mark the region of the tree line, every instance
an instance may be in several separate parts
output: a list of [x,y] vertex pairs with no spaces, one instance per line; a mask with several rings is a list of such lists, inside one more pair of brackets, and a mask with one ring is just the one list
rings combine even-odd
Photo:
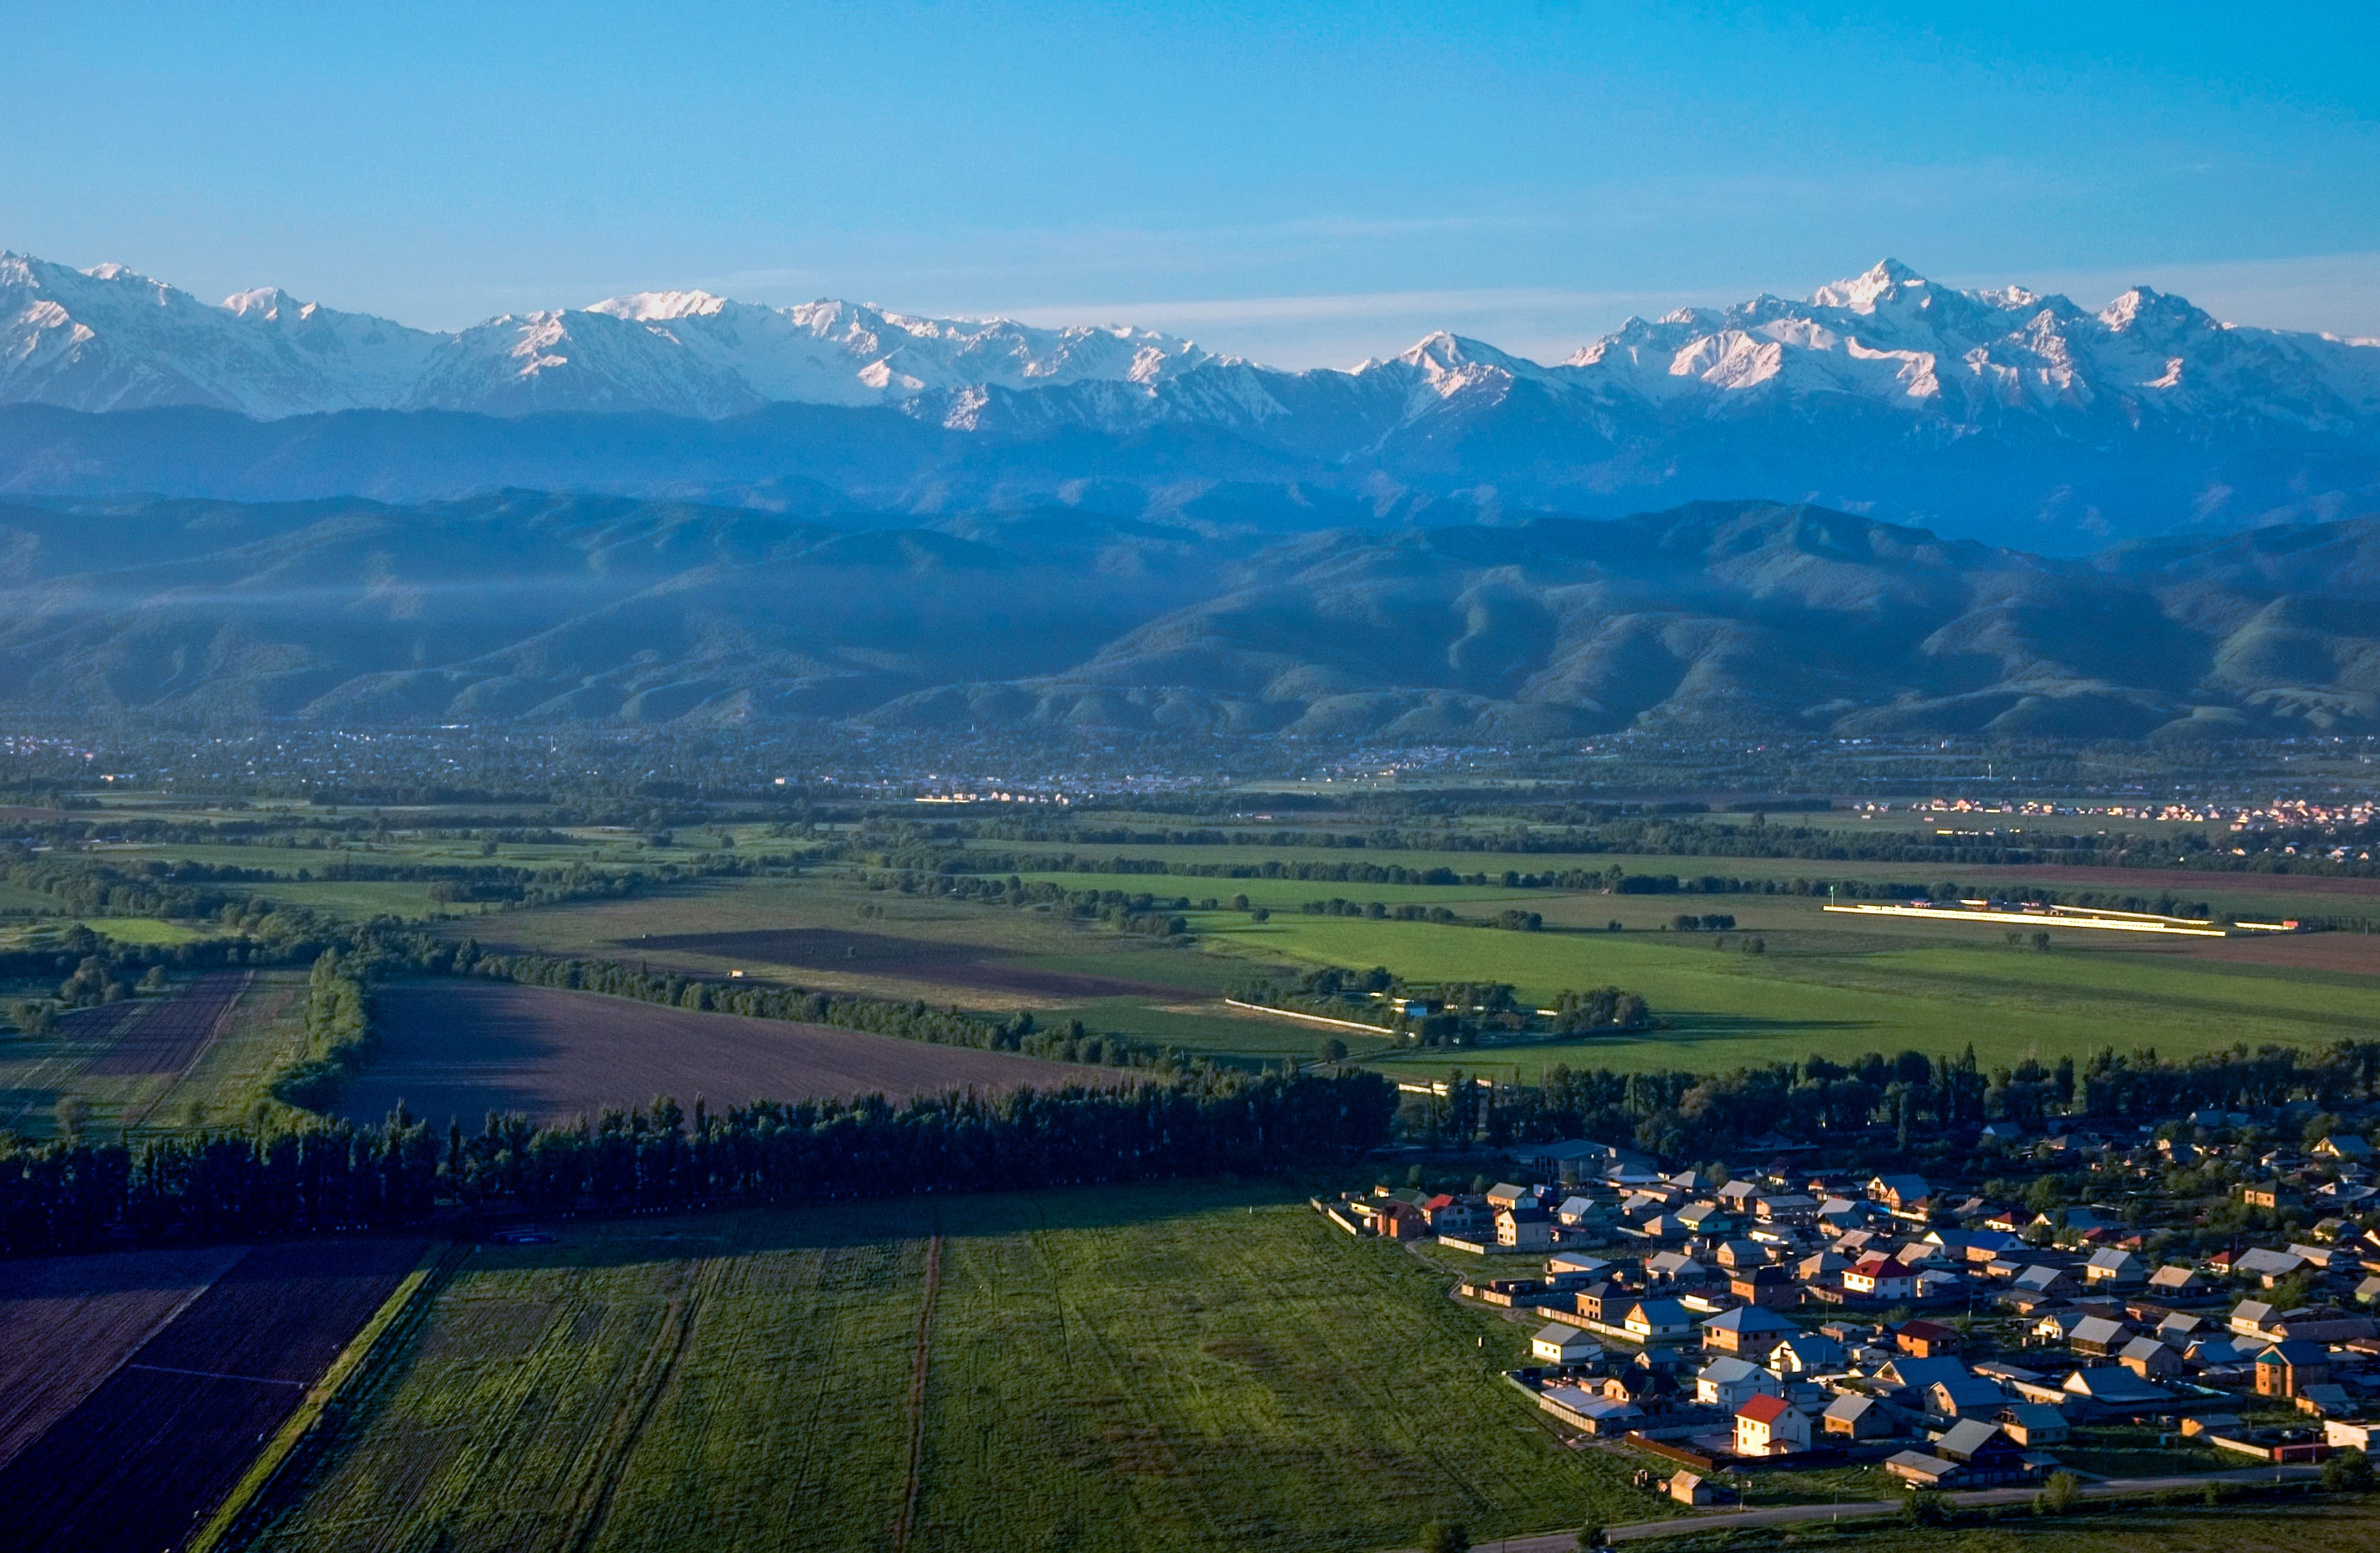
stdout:
[[672,1100],[552,1127],[492,1114],[476,1134],[452,1124],[443,1137],[401,1110],[378,1129],[344,1123],[125,1142],[30,1145],[0,1134],[0,1253],[22,1254],[93,1248],[124,1231],[148,1242],[261,1237],[419,1224],[439,1208],[517,1207],[538,1214],[600,1213],[966,1191],[1011,1190],[1335,1166],[1388,1140],[1395,1090],[1376,1075],[1250,1074],[1203,1067],[1113,1089],[1077,1086],[844,1101],[761,1102],[713,1113],[698,1101],[690,1115]]

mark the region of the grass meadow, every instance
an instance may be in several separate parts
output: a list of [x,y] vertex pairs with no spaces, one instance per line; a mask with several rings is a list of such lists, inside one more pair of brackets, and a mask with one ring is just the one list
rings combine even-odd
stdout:
[[[1387,965],[1412,980],[1508,980],[1528,999],[1548,999],[1560,989],[1614,984],[1638,991],[1674,1027],[1634,1035],[1498,1049],[1478,1054],[1490,1064],[1532,1071],[1556,1062],[1631,1070],[1666,1067],[1713,1070],[1816,1051],[1841,1057],[1872,1050],[1956,1051],[1970,1042],[1986,1063],[2147,1047],[2170,1056],[2266,1040],[2312,1045],[2380,1030],[2380,979],[2193,960],[2080,944],[2070,933],[2047,954],[2001,941],[1908,937],[1888,945],[1776,947],[1758,956],[1714,946],[1714,935],[1644,932],[1536,933],[1303,915],[1257,923],[1237,916],[1200,927],[1253,954],[1348,966]],[[1448,1052],[1388,1058],[1388,1065],[1447,1066]]]
[[[1562,1450],[1528,1401],[1497,1377],[1524,1353],[1527,1329],[1448,1302],[1445,1278],[1392,1245],[1354,1244],[1277,1188],[1204,1184],[858,1205],[563,1228],[555,1244],[482,1247],[445,1287],[419,1335],[380,1370],[325,1459],[253,1547],[276,1549],[1357,1549],[1405,1546],[1432,1515],[1455,1514],[1489,1536],[1643,1514],[1619,1457]],[[929,1319],[921,1319],[929,1261],[939,1270]]]

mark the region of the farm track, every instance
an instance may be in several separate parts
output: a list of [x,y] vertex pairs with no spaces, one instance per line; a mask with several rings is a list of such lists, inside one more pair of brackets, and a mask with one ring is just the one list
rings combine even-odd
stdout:
[[901,1507],[888,1543],[893,1553],[907,1553],[913,1533],[922,1478],[927,1415],[927,1383],[929,1371],[933,1315],[941,1285],[944,1238],[939,1231],[929,1241],[926,1256],[924,1287],[917,1330],[906,1403],[908,1426],[905,1476]]
[[580,1483],[579,1507],[574,1507],[571,1519],[577,1529],[569,1544],[572,1553],[589,1553],[604,1526],[615,1495],[659,1405],[675,1379],[689,1347],[702,1305],[716,1292],[728,1263],[723,1257],[704,1257],[698,1262],[685,1293],[668,1303],[654,1339],[627,1390],[628,1405],[614,1415]]
[[250,1252],[181,1310],[76,1407],[0,1469],[0,1502],[10,1506],[12,1547],[40,1553],[150,1553],[185,1541],[352,1336],[419,1261],[419,1242],[359,1241],[282,1245]]

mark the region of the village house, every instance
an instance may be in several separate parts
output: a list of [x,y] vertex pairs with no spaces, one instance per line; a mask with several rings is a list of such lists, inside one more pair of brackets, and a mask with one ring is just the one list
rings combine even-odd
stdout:
[[1921,1358],[1954,1355],[1961,1351],[1962,1340],[1956,1329],[1925,1319],[1913,1319],[1903,1324],[1894,1334],[1895,1344],[1900,1352]]
[[1548,1250],[1552,1245],[1552,1223],[1550,1216],[1540,1207],[1502,1207],[1495,1214],[1496,1244],[1504,1250],[1524,1252]]
[[2186,1368],[2180,1353],[2154,1337],[2143,1336],[2127,1342],[2117,1354],[2118,1362],[2142,1378],[2153,1381],[2161,1381],[2180,1375]]
[[2003,1408],[1995,1419],[2005,1435],[2027,1450],[2037,1450],[2046,1446],[2063,1443],[2069,1437],[2070,1426],[2064,1414],[2055,1406],[2034,1402],[2019,1402]]
[[1685,1306],[1672,1299],[1641,1300],[1629,1308],[1621,1323],[1622,1329],[1639,1343],[1675,1341],[1689,1338],[1694,1332],[1694,1318]]
[[1730,1295],[1748,1304],[1772,1309],[1791,1308],[1800,1303],[1802,1292],[1793,1276],[1782,1268],[1769,1265],[1739,1270],[1730,1275],[1728,1285]]
[[1903,1264],[1884,1256],[1871,1255],[1855,1263],[1842,1273],[1842,1289],[1846,1295],[1858,1300],[1883,1303],[1905,1302],[1914,1296],[1915,1278]]
[[2310,1386],[2330,1383],[2333,1376],[2329,1350],[2323,1344],[2302,1338],[2276,1342],[2254,1356],[2255,1391],[2262,1397],[2296,1397]]
[[1799,1331],[1792,1322],[1755,1304],[1745,1304],[1707,1318],[1700,1324],[1706,1347],[1719,1353],[1754,1357],[1765,1356],[1785,1339]]
[[1495,1184],[1486,1195],[1486,1202],[1491,1210],[1500,1211],[1522,1206],[1535,1207],[1539,1206],[1535,1192],[1522,1185],[1508,1183]]
[[1970,1418],[1954,1425],[1934,1443],[1934,1453],[1965,1468],[1965,1480],[1972,1485],[2011,1481],[2028,1474],[2022,1448],[1994,1422]]
[[1562,1422],[1595,1437],[1620,1436],[1642,1424],[1646,1416],[1642,1409],[1624,1397],[1618,1399],[1574,1385],[1556,1385],[1544,1388],[1538,1394],[1540,1408]]
[[1858,1440],[1891,1438],[1897,1431],[1893,1418],[1885,1404],[1876,1398],[1857,1392],[1846,1391],[1834,1398],[1820,1415],[1823,1432],[1827,1435]]
[[1894,1454],[1885,1462],[1886,1472],[1910,1485],[1912,1488],[1936,1489],[1964,1486],[1967,1472],[1961,1465],[1924,1451],[1907,1450]]
[[1778,1344],[1769,1353],[1767,1363],[1780,1375],[1794,1377],[1841,1373],[1849,1361],[1844,1344],[1822,1335],[1798,1332]]
[[1881,1205],[1894,1216],[1923,1222],[1931,1207],[1932,1191],[1924,1177],[1912,1174],[1878,1175],[1869,1182],[1866,1189],[1869,1199]]
[[2245,1251],[2234,1261],[2232,1270],[2235,1276],[2253,1278],[2269,1289],[2306,1267],[2306,1259],[2295,1253],[2259,1247]]
[[1694,1396],[1697,1402],[1731,1413],[1756,1395],[1783,1395],[1784,1384],[1777,1376],[1746,1359],[1722,1355],[1708,1362],[1694,1377]]
[[1755,1458],[1782,1455],[1810,1448],[1810,1416],[1777,1395],[1764,1395],[1752,1398],[1735,1411],[1736,1454]]
[[2129,1251],[2113,1248],[2106,1248],[2095,1252],[2089,1257],[2084,1267],[2086,1283],[2094,1291],[2119,1291],[2138,1287],[2146,1281],[2147,1270],[2141,1259]]
[[2168,1300],[2191,1300],[2203,1297],[2212,1290],[2212,1282],[2200,1269],[2181,1265],[2167,1265],[2155,1268],[2147,1279],[2147,1290],[2152,1296]]
[[1923,1410],[1930,1419],[1949,1420],[1993,1415],[2010,1401],[2007,1390],[1996,1380],[1969,1373],[1934,1380],[1923,1391]]
[[2066,1405],[2085,1408],[2093,1415],[2123,1416],[2170,1405],[2173,1394],[2116,1365],[2079,1369],[2070,1376],[2060,1389],[2070,1400]]
[[2136,1335],[2133,1329],[2124,1322],[2099,1316],[2086,1316],[2075,1323],[2068,1334],[2067,1341],[2076,1353],[2092,1357],[2107,1357],[2118,1352]]
[[1441,1194],[1427,1200],[1423,1206],[1432,1232],[1439,1237],[1471,1239],[1488,1232],[1493,1223],[1491,1211],[1483,1200]]
[[1537,1331],[1531,1342],[1532,1356],[1543,1362],[1560,1365],[1574,1365],[1590,1363],[1599,1358],[1603,1351],[1599,1344],[1579,1329],[1560,1323],[1550,1323]]

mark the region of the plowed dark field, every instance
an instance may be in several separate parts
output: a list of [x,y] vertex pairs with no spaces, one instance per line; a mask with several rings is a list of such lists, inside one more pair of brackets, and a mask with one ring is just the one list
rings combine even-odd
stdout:
[[202,1051],[251,979],[249,972],[215,972],[202,977],[180,996],[145,1004],[128,1025],[120,1027],[110,1047],[84,1070],[91,1075],[179,1074]]
[[647,1104],[657,1095],[728,1106],[759,1098],[793,1100],[879,1092],[896,1097],[970,1086],[985,1089],[1120,1082],[1119,1071],[1050,1062],[1002,1053],[922,1043],[823,1026],[693,1012],[585,993],[480,983],[442,982],[388,988],[376,1001],[377,1050],[362,1074],[345,1091],[341,1110],[358,1120],[378,1121],[403,1100],[413,1114],[440,1124],[452,1118],[475,1127],[489,1111],[515,1111],[545,1122]]
[[218,1502],[259,1448],[421,1256],[420,1242],[375,1240],[274,1246],[250,1251],[67,1413],[0,1469],[0,1506],[6,1506],[6,1545],[13,1549],[86,1553],[150,1553],[177,1546]]
[[239,1258],[242,1248],[230,1246],[31,1259],[0,1265],[0,1465],[5,1463],[75,1408],[146,1341]]
[[616,940],[623,952],[665,966],[674,953],[759,966],[883,976],[936,986],[1061,999],[1123,997],[1197,998],[1207,995],[1195,989],[1012,964],[1005,952],[994,948],[832,928],[786,928],[650,936]]

